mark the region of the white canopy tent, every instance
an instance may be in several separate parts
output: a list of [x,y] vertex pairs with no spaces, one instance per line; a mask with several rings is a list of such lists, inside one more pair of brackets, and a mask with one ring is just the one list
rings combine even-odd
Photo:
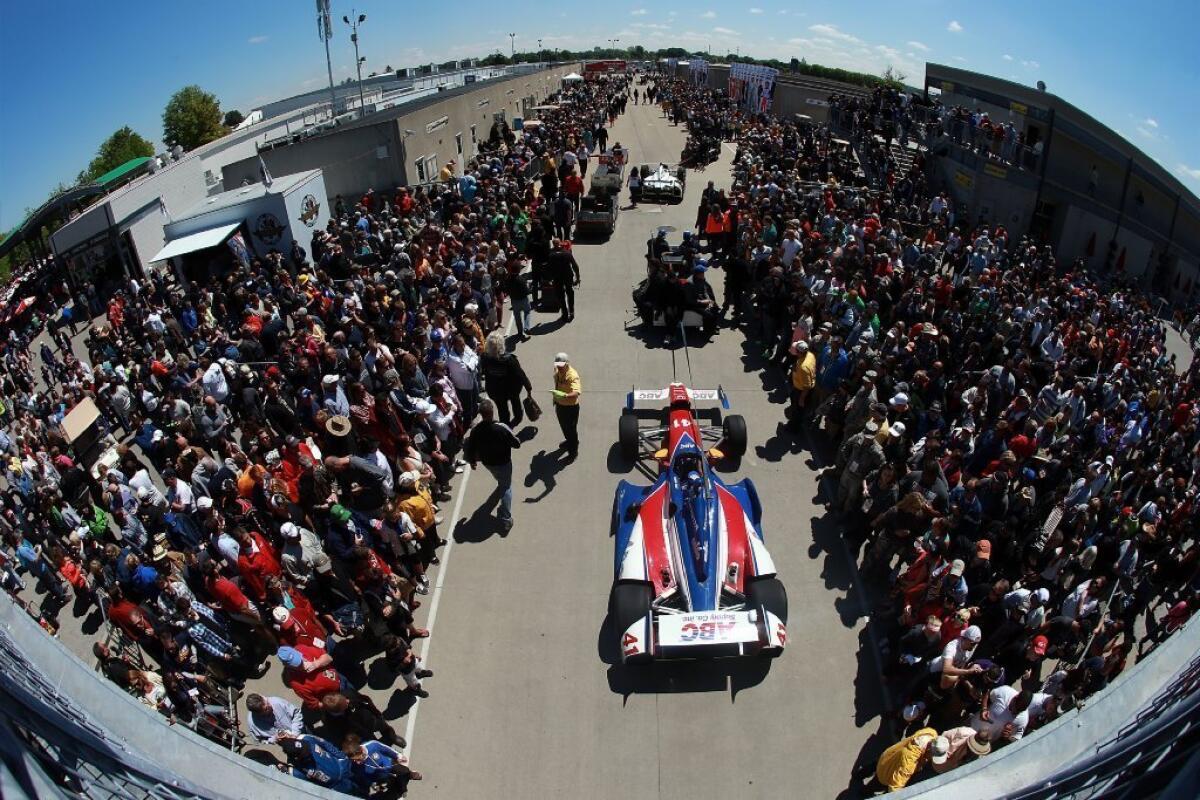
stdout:
[[563,77],[562,80],[564,82],[576,82],[584,80],[583,76],[577,73],[573,72]]

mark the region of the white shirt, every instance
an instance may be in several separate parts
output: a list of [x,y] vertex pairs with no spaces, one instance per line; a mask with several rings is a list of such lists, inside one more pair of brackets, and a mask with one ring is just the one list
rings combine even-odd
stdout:
[[172,504],[177,501],[182,505],[182,510],[190,512],[194,509],[194,495],[192,490],[184,480],[177,479],[174,488],[169,489],[166,495],[168,501]]
[[467,346],[460,355],[451,350],[448,355],[446,363],[448,375],[456,390],[473,391],[477,383],[477,373],[479,361],[479,355]]
[[1021,739],[1028,724],[1028,709],[1015,716],[1008,707],[1019,692],[1011,686],[1001,686],[992,690],[989,695],[988,710],[989,719],[985,721],[979,714],[973,716],[970,723],[977,732],[989,734],[989,741],[999,741],[1002,737],[1003,728],[1011,722],[1014,728],[1010,739],[1014,741]]
[[205,372],[202,379],[202,383],[206,395],[211,395],[220,403],[224,403],[229,394],[228,386],[222,368],[219,363],[214,362]]
[[[953,666],[961,669],[967,666],[973,658],[976,645],[965,642],[962,638],[958,637],[947,644],[943,650],[941,658],[935,659],[930,663],[930,672],[935,674],[943,671],[945,659],[949,659]],[[967,644],[970,644],[970,649],[964,649]]]
[[790,239],[785,238],[781,245],[782,252],[781,255],[781,260],[784,265],[790,267],[796,256],[800,253],[802,246],[800,242],[794,238]]

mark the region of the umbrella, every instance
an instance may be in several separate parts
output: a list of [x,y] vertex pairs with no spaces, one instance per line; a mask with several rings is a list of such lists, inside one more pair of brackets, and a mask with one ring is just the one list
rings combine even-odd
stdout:
[[572,72],[562,78],[562,81],[567,82],[575,82],[584,80],[583,76],[579,75],[578,73]]
[[31,308],[36,302],[36,297],[32,296],[29,296],[20,301],[20,303],[12,310],[12,316],[18,316]]

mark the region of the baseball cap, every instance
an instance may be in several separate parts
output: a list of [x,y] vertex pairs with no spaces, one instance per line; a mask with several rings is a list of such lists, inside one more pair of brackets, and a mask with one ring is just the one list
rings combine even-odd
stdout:
[[330,514],[335,520],[344,523],[349,521],[351,517],[351,512],[343,506],[338,504],[331,507]]
[[280,528],[280,533],[283,537],[291,539],[292,538],[298,538],[299,534],[299,530],[295,524],[291,522],[285,522]]
[[976,644],[980,642],[982,637],[980,627],[972,625],[964,629],[961,635],[964,639]]
[[330,374],[323,376],[322,383],[325,385],[333,385],[338,383],[338,376]]
[[961,559],[954,559],[951,564],[950,570],[949,574],[953,576],[961,576],[965,569],[965,562]]
[[1044,604],[1048,602],[1050,598],[1050,592],[1044,587],[1038,589],[1033,593],[1040,603]]
[[990,560],[992,550],[992,546],[991,542],[985,539],[983,539],[977,542],[975,553],[976,557],[986,560]]
[[889,435],[895,438],[899,438],[903,436],[906,430],[905,425],[901,422],[895,422],[890,425],[889,430]]
[[936,765],[942,765],[949,759],[950,742],[945,736],[938,736],[930,745],[929,751],[931,755],[931,762]]
[[558,352],[554,357],[554,364],[557,366],[565,365],[569,363],[570,360],[568,355],[564,352]]
[[213,505],[212,497],[201,497],[196,499],[196,505],[198,509],[203,510],[211,509]]
[[410,470],[402,473],[398,476],[397,480],[398,486],[405,487],[411,486],[417,483],[420,477],[420,473],[414,470]]
[[282,625],[288,621],[291,615],[287,608],[281,606],[275,607],[272,612],[272,619],[278,624]]
[[891,407],[907,406],[909,403],[909,399],[907,394],[903,392],[898,392],[889,400]]
[[1033,651],[1038,655],[1045,655],[1048,649],[1049,641],[1047,637],[1043,635],[1039,635],[1034,637],[1032,641]]
[[806,351],[809,349],[809,343],[805,340],[798,340],[794,345],[795,349]]
[[277,656],[285,666],[294,667],[300,667],[303,663],[303,656],[299,651],[294,648],[287,646],[282,646],[277,649]]

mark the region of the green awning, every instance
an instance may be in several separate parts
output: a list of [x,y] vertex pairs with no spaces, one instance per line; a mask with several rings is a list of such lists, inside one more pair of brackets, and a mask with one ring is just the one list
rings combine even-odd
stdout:
[[119,179],[141,167],[151,160],[151,157],[139,157],[131,160],[121,165],[98,177],[93,182],[94,184],[104,186]]

